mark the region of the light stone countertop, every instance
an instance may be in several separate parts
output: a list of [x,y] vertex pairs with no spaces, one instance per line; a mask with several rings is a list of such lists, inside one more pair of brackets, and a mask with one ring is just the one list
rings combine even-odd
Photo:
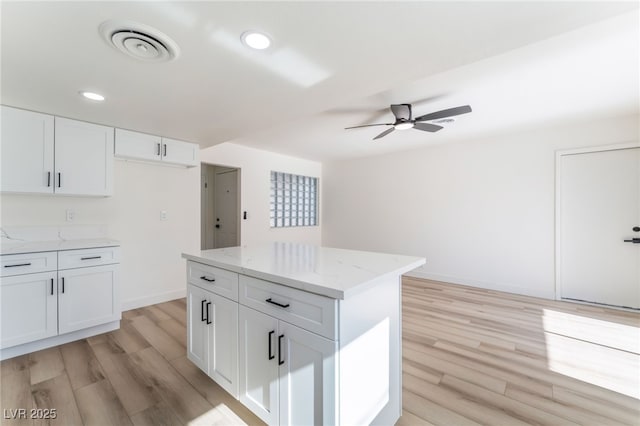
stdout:
[[378,280],[384,278],[398,277],[426,263],[425,258],[409,256],[340,249],[295,243],[274,242],[268,244],[207,250],[191,253],[183,253],[182,258],[269,281],[336,299],[343,299],[372,285]]
[[6,255],[39,252],[57,251],[106,247],[121,246],[117,240],[102,238],[96,238],[94,239],[55,240],[49,241],[26,241],[22,242],[16,241],[2,241],[0,248],[0,255]]

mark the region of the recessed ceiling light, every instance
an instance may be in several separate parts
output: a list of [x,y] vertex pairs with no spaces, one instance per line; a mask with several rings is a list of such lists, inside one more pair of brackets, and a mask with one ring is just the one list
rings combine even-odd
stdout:
[[254,49],[261,50],[268,48],[270,46],[271,42],[270,38],[266,35],[262,33],[253,31],[248,31],[242,34],[241,39],[245,45],[249,47]]
[[105,97],[104,96],[97,93],[85,91],[81,91],[80,94],[84,97],[91,100],[96,101],[104,101]]

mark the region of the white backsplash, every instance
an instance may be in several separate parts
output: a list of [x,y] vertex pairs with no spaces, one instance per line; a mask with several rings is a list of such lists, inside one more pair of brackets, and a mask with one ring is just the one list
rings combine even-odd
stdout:
[[72,226],[38,226],[34,227],[26,226],[6,226],[0,227],[2,243],[32,242],[43,241],[62,241],[84,239],[92,239],[107,238],[107,225],[74,225]]

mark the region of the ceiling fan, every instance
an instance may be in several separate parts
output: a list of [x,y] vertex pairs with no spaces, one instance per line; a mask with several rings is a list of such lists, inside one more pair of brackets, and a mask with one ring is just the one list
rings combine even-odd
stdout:
[[349,129],[376,126],[393,126],[372,139],[375,140],[386,136],[396,130],[416,129],[429,132],[437,132],[444,127],[431,123],[426,123],[426,121],[430,121],[468,113],[472,111],[471,107],[468,105],[451,108],[423,115],[416,118],[412,118],[412,109],[411,104],[392,104],[390,108],[395,117],[395,122],[391,123],[383,123],[355,126],[344,128]]

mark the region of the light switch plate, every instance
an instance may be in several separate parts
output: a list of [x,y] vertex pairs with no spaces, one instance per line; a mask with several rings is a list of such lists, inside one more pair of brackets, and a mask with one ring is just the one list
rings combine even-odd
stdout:
[[167,211],[165,210],[161,210],[160,215],[160,220],[162,221],[167,220]]

